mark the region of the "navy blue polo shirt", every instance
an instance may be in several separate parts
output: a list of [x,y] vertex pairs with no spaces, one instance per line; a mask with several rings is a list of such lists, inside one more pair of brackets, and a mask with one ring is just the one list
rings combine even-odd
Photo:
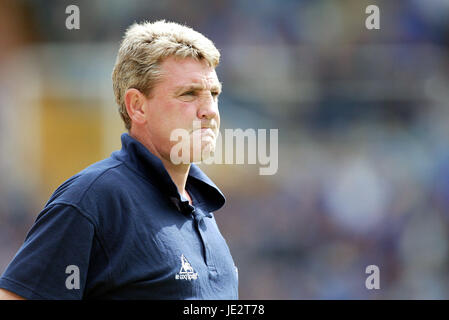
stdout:
[[195,165],[191,165],[186,187],[193,200],[193,207],[178,191],[160,160],[152,154],[139,142],[127,134],[122,134],[122,150],[111,153],[110,157],[88,167],[59,186],[53,194],[31,228],[23,244],[0,279],[0,287],[8,290],[28,299],[238,299],[238,274],[228,247],[217,226],[213,212],[224,206],[225,198],[215,184]]

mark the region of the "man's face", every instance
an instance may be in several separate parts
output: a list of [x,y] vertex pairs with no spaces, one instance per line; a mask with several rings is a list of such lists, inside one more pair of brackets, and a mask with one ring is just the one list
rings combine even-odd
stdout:
[[222,90],[214,68],[208,66],[205,61],[197,61],[191,58],[182,59],[173,57],[168,57],[161,64],[162,79],[153,88],[147,101],[147,108],[145,130],[152,145],[160,156],[168,160],[170,156],[171,149],[178,141],[170,141],[170,137],[174,129],[182,129],[190,134],[190,157],[192,162],[193,151],[193,137],[200,138],[201,150],[208,149],[214,149],[219,130],[220,120],[218,108],[218,96]]

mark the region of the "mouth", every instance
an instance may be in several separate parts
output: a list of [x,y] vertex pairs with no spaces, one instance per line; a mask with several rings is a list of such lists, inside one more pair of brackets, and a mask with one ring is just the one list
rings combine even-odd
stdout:
[[215,130],[214,132],[213,128],[209,127],[202,127],[201,130],[201,135],[210,135],[214,137],[215,137]]
[[218,129],[214,126],[203,126],[200,128],[194,129],[193,132],[196,131],[200,131],[202,135],[203,134],[211,134],[215,135],[216,129]]

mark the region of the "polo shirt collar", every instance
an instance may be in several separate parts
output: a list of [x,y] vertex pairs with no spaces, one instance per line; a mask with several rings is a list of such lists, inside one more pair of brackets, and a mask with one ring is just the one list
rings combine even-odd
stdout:
[[[127,132],[121,135],[122,150],[113,153],[113,156],[125,163],[131,169],[148,180],[154,185],[162,189],[177,207],[179,211],[193,211],[193,207],[191,207],[187,199],[179,193],[176,186],[169,175],[160,159],[154,155],[141,143],[132,137]],[[195,208],[199,207],[205,215],[211,217],[210,213],[219,209],[225,204],[225,198],[223,194],[219,189],[196,164],[191,164],[186,184],[186,189],[193,195]]]

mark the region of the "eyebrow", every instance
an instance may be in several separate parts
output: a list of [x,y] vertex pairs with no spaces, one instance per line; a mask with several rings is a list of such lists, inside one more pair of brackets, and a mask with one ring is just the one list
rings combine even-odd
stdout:
[[[193,91],[204,90],[207,88],[206,87],[199,83],[193,83],[191,84],[190,84],[179,86],[175,88],[175,91],[177,94],[182,92],[185,91]],[[222,90],[222,83],[220,82],[216,82],[218,83],[214,83],[210,88],[211,91],[217,90],[220,94]]]

